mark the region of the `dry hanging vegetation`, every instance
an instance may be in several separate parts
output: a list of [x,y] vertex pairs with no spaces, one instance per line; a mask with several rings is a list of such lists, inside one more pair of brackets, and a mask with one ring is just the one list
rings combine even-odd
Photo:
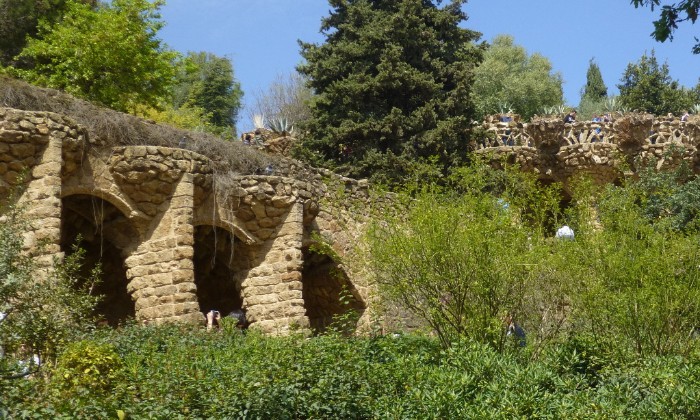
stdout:
[[156,124],[135,116],[104,108],[56,90],[36,87],[25,82],[0,75],[0,106],[30,111],[45,111],[57,113],[69,117],[87,129],[90,138],[105,147],[140,145],[148,145],[185,148],[203,155],[212,160],[215,172],[222,174],[254,174],[271,164],[277,167],[279,158],[264,153],[253,147],[243,145],[239,142],[229,142],[209,133],[188,131],[165,125]]

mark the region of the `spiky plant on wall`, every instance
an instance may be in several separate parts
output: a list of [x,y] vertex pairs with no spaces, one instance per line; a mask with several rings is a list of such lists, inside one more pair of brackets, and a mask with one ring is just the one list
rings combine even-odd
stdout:
[[294,130],[293,123],[286,118],[277,118],[269,121],[269,129],[275,133],[283,136],[292,135]]

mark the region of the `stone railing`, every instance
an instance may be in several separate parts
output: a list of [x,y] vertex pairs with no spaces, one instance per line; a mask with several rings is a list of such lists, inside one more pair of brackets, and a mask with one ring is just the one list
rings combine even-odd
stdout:
[[487,121],[482,126],[485,139],[476,140],[476,153],[490,156],[491,162],[498,167],[502,162],[517,163],[523,170],[534,172],[543,180],[560,181],[566,185],[571,177],[578,173],[586,173],[599,183],[614,182],[622,177],[623,173],[630,170],[634,172],[639,164],[656,162],[657,167],[671,167],[683,161],[687,162],[694,171],[700,173],[700,156],[696,147],[700,141],[700,117],[694,115],[684,122],[676,118],[655,117],[649,114],[629,113],[606,122],[580,121],[569,124],[560,119],[537,118],[530,123]]
[[476,149],[480,150],[499,147],[533,147],[557,145],[561,147],[579,144],[604,143],[614,144],[633,143],[650,145],[668,143],[695,145],[700,141],[700,117],[694,116],[687,121],[682,121],[678,118],[656,117],[649,114],[628,114],[606,121],[577,121],[573,123],[565,123],[559,119],[536,119],[529,123],[523,123],[514,121],[486,121],[481,125],[486,135],[476,139]]

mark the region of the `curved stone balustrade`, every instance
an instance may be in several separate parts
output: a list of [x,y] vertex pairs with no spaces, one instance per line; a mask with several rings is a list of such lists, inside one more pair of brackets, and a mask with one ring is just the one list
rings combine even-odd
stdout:
[[477,150],[506,146],[517,146],[538,147],[542,145],[550,146],[556,144],[561,147],[570,145],[592,143],[604,143],[617,144],[634,143],[643,144],[680,143],[695,146],[700,139],[700,117],[694,116],[684,123],[679,119],[657,118],[649,114],[627,114],[607,122],[579,121],[568,124],[559,119],[536,119],[529,123],[523,123],[514,121],[504,122],[487,121],[482,124],[484,131],[490,135],[477,139]]
[[638,161],[647,162],[653,159],[657,161],[657,166],[674,165],[685,159],[696,172],[700,172],[700,157],[697,152],[697,146],[700,141],[700,117],[692,116],[687,122],[677,119],[659,118],[649,114],[629,113],[615,118],[607,122],[579,121],[569,124],[559,119],[538,118],[529,123],[488,121],[481,126],[488,135],[476,141],[476,153],[490,156],[494,164],[501,162],[517,163],[525,170],[537,173],[541,179],[560,181],[566,185],[569,178],[577,173],[586,173],[599,182],[613,182],[622,176],[623,168],[634,170]]

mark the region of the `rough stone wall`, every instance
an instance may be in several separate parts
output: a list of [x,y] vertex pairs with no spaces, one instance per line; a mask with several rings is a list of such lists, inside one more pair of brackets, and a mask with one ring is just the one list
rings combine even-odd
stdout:
[[523,170],[537,173],[541,180],[560,181],[566,187],[573,176],[584,173],[599,183],[615,182],[626,170],[636,171],[638,164],[644,164],[654,160],[658,167],[677,165],[683,159],[700,174],[700,158],[697,147],[700,137],[700,118],[694,115],[688,122],[670,118],[657,118],[652,115],[631,113],[620,116],[607,122],[582,121],[566,125],[561,119],[537,119],[530,123],[485,121],[482,128],[488,135],[476,142],[477,153],[490,156],[494,166],[503,162],[518,163]]
[[[0,107],[0,201],[7,201],[11,194],[21,193],[17,200],[26,210],[26,215],[29,221],[29,229],[24,235],[24,247],[32,255],[36,257],[41,267],[50,267],[54,255],[61,255],[59,239],[60,235],[61,214],[60,197],[63,144],[67,145],[65,152],[71,154],[75,144],[85,141],[85,132],[77,129],[61,116],[43,113],[29,113]],[[38,247],[38,243],[43,243],[43,247]]]
[[[133,315],[142,322],[203,322],[203,312],[213,308],[203,299],[216,300],[217,289],[236,294],[225,302],[245,309],[252,328],[283,335],[294,328],[309,328],[311,315],[317,327],[335,315],[351,308],[367,317],[366,309],[371,295],[371,286],[349,262],[369,215],[382,202],[370,197],[367,182],[342,178],[327,171],[305,172],[291,164],[268,176],[224,176],[214,173],[210,160],[191,151],[153,146],[104,147],[98,139],[92,139],[72,121],[57,114],[0,108],[0,198],[7,200],[12,190],[22,190],[19,201],[25,204],[31,229],[25,234],[25,248],[49,268],[53,257],[61,257],[78,233],[90,235],[98,258],[105,240],[116,255],[111,261],[122,261],[124,278],[125,292],[134,304]],[[311,251],[320,238],[332,246],[341,259],[332,261]],[[342,289],[349,290],[354,300],[348,309],[339,303]],[[226,289],[212,288],[215,282],[227,282]],[[198,252],[211,267],[195,260]],[[36,247],[41,240],[49,245]],[[209,286],[206,298],[201,292]]]

